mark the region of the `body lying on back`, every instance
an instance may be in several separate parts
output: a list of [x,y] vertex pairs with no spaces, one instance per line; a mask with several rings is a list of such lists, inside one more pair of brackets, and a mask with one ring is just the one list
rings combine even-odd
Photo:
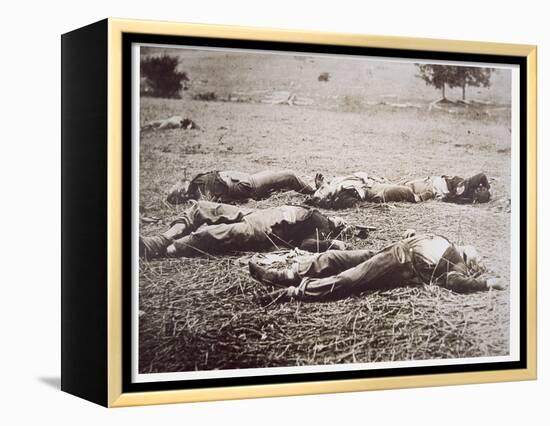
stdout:
[[332,250],[322,253],[304,256],[301,260],[296,258],[291,266],[281,269],[270,267],[263,267],[255,258],[250,261],[249,266],[252,277],[265,284],[286,288],[277,296],[308,301],[323,301],[343,298],[369,290],[389,289],[405,285],[437,285],[459,293],[464,293],[504,288],[502,283],[495,278],[484,276],[485,270],[480,264],[479,256],[474,247],[455,245],[443,236],[428,234],[415,236],[413,232],[409,232],[406,238],[377,251],[365,249],[344,251]]
[[158,235],[140,237],[140,257],[149,259],[168,256],[175,257],[191,257],[203,255],[227,253],[237,251],[263,251],[278,248],[290,248],[297,247],[307,250],[323,251],[329,248],[344,248],[343,242],[334,240],[344,226],[343,219],[326,216],[317,210],[299,206],[286,205],[264,209],[253,209],[237,206],[206,201],[197,201],[182,213],[171,225],[169,229]]
[[328,208],[347,208],[358,202],[364,201],[377,203],[384,202],[408,202],[415,203],[433,199],[458,203],[482,203],[490,200],[490,185],[485,174],[481,173],[466,179],[456,176],[431,176],[421,179],[407,180],[397,183],[393,183],[381,178],[369,176],[365,173],[355,173],[355,174],[343,177],[336,177],[330,180],[325,180],[320,174],[316,178],[317,191],[309,198],[308,203],[317,206]]

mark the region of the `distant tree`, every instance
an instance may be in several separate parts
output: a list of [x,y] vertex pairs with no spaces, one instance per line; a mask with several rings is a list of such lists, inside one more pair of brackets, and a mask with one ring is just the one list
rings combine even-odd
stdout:
[[442,91],[442,98],[446,99],[445,89],[447,85],[449,88],[462,87],[462,100],[466,100],[466,86],[481,87],[489,87],[491,74],[495,70],[491,68],[471,67],[446,65],[432,64],[417,64],[419,71],[418,77],[422,78],[427,85],[431,85]]
[[452,86],[449,82],[450,87],[462,87],[462,100],[466,100],[466,86],[479,87],[490,87],[490,78],[494,69],[490,68],[472,67],[468,67],[456,66],[455,71],[454,80]]
[[179,62],[177,57],[166,55],[154,56],[142,58],[140,65],[141,77],[141,93],[153,97],[176,98],[180,98],[180,92],[183,87],[182,82],[190,81],[187,74],[177,70]]

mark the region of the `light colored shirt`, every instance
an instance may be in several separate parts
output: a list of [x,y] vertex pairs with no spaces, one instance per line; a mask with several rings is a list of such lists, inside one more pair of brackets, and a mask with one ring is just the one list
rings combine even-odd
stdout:
[[426,263],[431,266],[436,266],[442,258],[445,252],[451,245],[451,244],[446,238],[435,235],[421,235],[412,237],[406,240],[408,244],[417,256],[421,256]]
[[415,194],[420,194],[431,191],[435,199],[443,199],[449,194],[449,190],[445,178],[442,176],[431,176],[426,178],[409,181],[404,183],[412,189]]

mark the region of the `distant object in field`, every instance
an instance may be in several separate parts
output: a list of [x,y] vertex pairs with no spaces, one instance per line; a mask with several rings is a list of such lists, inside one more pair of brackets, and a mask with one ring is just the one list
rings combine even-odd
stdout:
[[187,73],[178,71],[179,60],[177,57],[166,55],[161,56],[156,56],[142,57],[140,65],[141,78],[140,85],[140,92],[142,96],[146,96],[166,98],[181,98],[180,91],[185,88],[183,83],[189,81]]
[[315,104],[312,99],[303,97],[291,92],[285,91],[274,91],[269,94],[262,99],[260,103],[273,104],[286,104],[290,106],[307,106]]
[[142,130],[158,130],[177,129],[181,128],[186,130],[193,129],[199,129],[200,127],[192,120],[188,118],[184,118],[181,116],[174,116],[169,118],[151,121],[142,126]]
[[218,99],[216,93],[212,91],[208,91],[210,92],[203,92],[197,93],[192,96],[194,100],[209,101],[215,101]]
[[451,89],[457,87],[462,88],[462,101],[466,101],[466,86],[489,88],[491,75],[495,70],[492,68],[472,67],[434,64],[416,64],[419,70],[417,76],[425,81],[426,85],[432,85],[437,89],[441,89],[442,93],[442,100],[447,100],[445,90],[447,85]]
[[318,81],[323,82],[328,82],[330,78],[330,73],[326,72],[322,72],[318,77]]

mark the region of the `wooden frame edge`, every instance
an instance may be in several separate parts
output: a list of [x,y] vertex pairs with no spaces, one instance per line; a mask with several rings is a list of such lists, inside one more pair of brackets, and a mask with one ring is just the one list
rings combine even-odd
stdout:
[[162,21],[134,20],[109,18],[109,22],[117,31],[133,33],[204,37],[214,37],[229,39],[240,39],[323,44],[332,45],[364,46],[393,49],[401,49],[488,54],[514,56],[527,56],[536,46],[521,44],[501,43],[406,37],[327,32],[283,29],[192,23],[181,23]]
[[110,403],[111,407],[197,402],[274,397],[308,395],[330,393],[355,392],[440,386],[491,383],[506,381],[512,381],[532,380],[536,378],[532,370],[516,370],[469,373],[456,373],[422,376],[414,376],[315,382],[268,385],[226,387],[222,388],[207,388],[192,390],[183,390],[148,392],[139,392],[122,394]]
[[535,380],[537,373],[537,217],[537,98],[537,48],[533,45],[526,55],[527,63],[527,171],[527,235],[527,360],[527,368],[532,371]]
[[[536,297],[537,261],[537,150],[536,146],[537,128],[537,46],[530,45],[384,36],[333,33],[203,24],[193,24],[108,18],[108,200],[107,204],[108,226],[108,293],[107,297],[108,331],[108,406],[113,407],[269,397],[436,386],[487,383],[509,381],[532,380],[537,379],[536,355],[537,325]],[[292,42],[451,52],[503,55],[525,57],[527,61],[527,146],[528,183],[527,217],[528,221],[527,266],[527,369],[463,373],[456,373],[331,381],[281,384],[148,392],[122,393],[122,317],[121,313],[122,295],[122,197],[121,193],[122,179],[122,33],[135,33]]]

